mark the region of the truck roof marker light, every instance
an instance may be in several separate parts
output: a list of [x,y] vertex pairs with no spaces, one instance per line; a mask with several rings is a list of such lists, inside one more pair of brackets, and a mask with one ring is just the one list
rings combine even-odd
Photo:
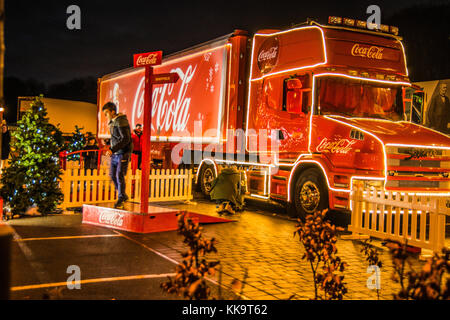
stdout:
[[343,24],[347,26],[355,26],[355,19],[348,18],[344,18],[343,20]]
[[367,27],[367,23],[366,21],[358,20],[356,22],[356,27],[366,29]]
[[389,33],[398,36],[399,31],[398,27],[385,25],[378,25],[375,23],[368,23],[365,21],[352,19],[350,18],[345,18],[334,16],[329,16],[328,20],[328,24],[331,25],[339,25],[351,27],[355,27],[365,29],[372,30],[377,30],[381,31],[385,33]]
[[329,16],[328,21],[329,24],[339,25],[342,24],[342,17],[333,16]]
[[399,28],[394,26],[390,26],[389,28],[389,32],[393,34],[398,36],[399,32]]
[[380,30],[383,32],[389,33],[389,26],[387,25],[383,25],[383,23],[380,27]]

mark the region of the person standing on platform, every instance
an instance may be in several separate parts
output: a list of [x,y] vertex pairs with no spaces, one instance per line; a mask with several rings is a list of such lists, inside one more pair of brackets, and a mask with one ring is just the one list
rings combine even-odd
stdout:
[[142,126],[141,124],[137,124],[132,135],[133,147],[133,154],[135,154],[136,155],[138,159],[138,163],[137,168],[141,171],[142,153],[142,141],[141,139],[143,131],[142,130]]
[[107,150],[106,155],[111,157],[110,172],[110,176],[118,193],[118,199],[114,206],[116,208],[123,208],[124,202],[128,200],[128,197],[125,192],[125,177],[133,148],[130,126],[126,115],[117,112],[117,108],[115,104],[111,102],[108,102],[102,107],[102,111],[108,121],[108,124],[111,136],[109,149]]

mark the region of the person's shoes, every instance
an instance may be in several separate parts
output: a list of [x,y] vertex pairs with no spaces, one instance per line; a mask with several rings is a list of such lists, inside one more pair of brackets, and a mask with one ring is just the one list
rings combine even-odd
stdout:
[[119,208],[123,208],[124,206],[124,200],[119,198],[114,205],[114,208],[119,209]]
[[125,202],[129,200],[129,197],[125,194],[122,198],[123,202]]

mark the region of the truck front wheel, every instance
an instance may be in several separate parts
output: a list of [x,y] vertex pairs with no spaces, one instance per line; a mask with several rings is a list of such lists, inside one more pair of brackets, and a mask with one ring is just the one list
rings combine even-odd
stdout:
[[293,200],[297,216],[304,220],[306,216],[312,214],[317,211],[321,211],[329,207],[328,198],[328,191],[321,173],[316,168],[310,168],[301,173],[295,185]]
[[198,179],[198,183],[202,192],[205,196],[209,196],[212,188],[212,183],[216,177],[215,172],[214,165],[206,164],[201,167],[201,170]]

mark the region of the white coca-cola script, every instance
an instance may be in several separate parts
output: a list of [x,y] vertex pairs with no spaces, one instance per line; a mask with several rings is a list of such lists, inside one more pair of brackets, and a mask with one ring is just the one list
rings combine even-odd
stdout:
[[[152,99],[153,103],[152,116],[152,130],[155,130],[153,123],[155,123],[157,132],[166,131],[181,132],[186,130],[190,115],[190,109],[191,97],[186,95],[189,86],[195,75],[197,66],[189,65],[185,71],[180,68],[173,69],[169,72],[177,72],[181,81],[177,81],[178,90],[174,90],[175,84],[166,84],[159,86],[153,88]],[[144,76],[139,84],[134,98],[132,116],[132,128],[136,125],[143,114],[144,108]]]
[[157,58],[158,56],[155,52],[154,54],[150,54],[146,56],[139,56],[136,61],[136,66],[138,66],[153,65],[157,63]]
[[124,225],[123,224],[124,214],[123,214],[116,212],[102,212],[99,216],[99,223],[111,225],[120,227]]
[[259,54],[258,58],[258,62],[261,62],[269,60],[274,59],[277,57],[278,47],[272,47],[267,50],[262,50]]
[[326,138],[324,138],[319,144],[316,148],[317,152],[323,152],[336,153],[347,154],[350,150],[351,152],[352,146],[358,141],[346,139],[341,139],[333,141],[331,141]]

